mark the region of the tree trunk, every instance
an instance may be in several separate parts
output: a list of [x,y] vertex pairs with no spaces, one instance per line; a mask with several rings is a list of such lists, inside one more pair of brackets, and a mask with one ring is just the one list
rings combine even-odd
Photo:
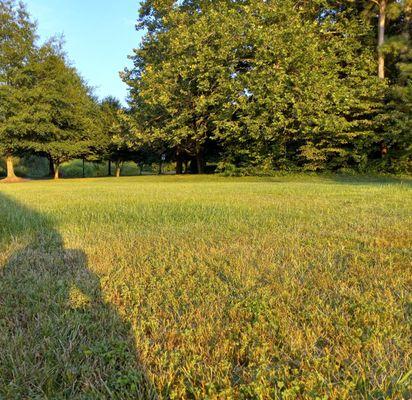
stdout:
[[383,158],[388,154],[388,150],[389,151],[387,146],[386,143],[382,142],[380,147],[381,157],[382,158]]
[[197,169],[198,174],[203,174],[204,172],[204,164],[203,157],[201,153],[198,153],[196,157]]
[[382,46],[384,45],[385,41],[386,14],[387,0],[381,0],[380,2],[379,11],[378,34],[378,75],[380,79],[385,79],[385,57],[382,51]]
[[181,174],[183,173],[183,164],[182,160],[179,155],[176,162],[176,174],[180,175]]
[[8,179],[15,179],[16,177],[14,170],[13,157],[9,155],[6,158],[7,180]]
[[60,178],[59,171],[59,169],[60,165],[56,163],[54,163],[54,179],[56,180]]
[[116,162],[115,169],[115,174],[116,178],[119,178],[121,175],[121,164],[120,162]]
[[111,171],[111,160],[108,160],[108,176],[112,176]]
[[52,159],[49,155],[48,157],[49,165],[49,177],[52,178],[54,177],[55,173],[54,164]]
[[184,161],[185,169],[184,173],[187,174],[189,173],[189,160],[186,160]]

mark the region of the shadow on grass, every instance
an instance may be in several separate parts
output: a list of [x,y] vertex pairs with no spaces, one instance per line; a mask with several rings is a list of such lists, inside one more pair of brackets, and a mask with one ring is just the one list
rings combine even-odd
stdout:
[[[98,276],[88,269],[86,254],[79,250],[66,249],[59,233],[54,229],[51,221],[44,216],[21,205],[0,193],[0,252],[0,292],[0,398],[32,398],[153,399],[157,398],[154,388],[138,359],[138,355],[130,325],[123,320],[114,307],[104,301]],[[3,252],[13,248],[11,255]]]
[[412,178],[406,176],[384,175],[356,175],[334,174],[326,174],[325,179],[338,183],[354,185],[387,185],[400,184],[408,186],[412,186]]
[[346,185],[361,185],[363,186],[368,185],[372,186],[393,185],[403,185],[408,187],[412,186],[412,176],[402,175],[397,176],[395,175],[350,174],[338,173],[327,173],[303,172],[301,173],[281,173],[266,177],[260,177],[264,181],[279,183],[290,183],[294,182],[307,183],[313,182],[314,183],[339,184]]

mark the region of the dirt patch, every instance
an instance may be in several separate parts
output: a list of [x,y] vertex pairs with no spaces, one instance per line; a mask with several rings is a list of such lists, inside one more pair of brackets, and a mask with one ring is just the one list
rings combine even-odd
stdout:
[[23,178],[17,177],[13,178],[5,178],[0,180],[0,183],[20,183],[29,181],[30,179]]

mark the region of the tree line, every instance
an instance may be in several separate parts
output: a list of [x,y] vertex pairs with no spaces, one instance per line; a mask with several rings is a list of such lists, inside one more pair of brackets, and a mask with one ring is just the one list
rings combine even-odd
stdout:
[[59,38],[52,38],[43,44],[38,45],[37,28],[33,22],[25,5],[11,0],[1,0],[0,5],[0,155],[6,159],[7,180],[16,180],[12,158],[19,156],[35,155],[49,159],[51,177],[58,178],[60,167],[64,162],[78,158],[91,161],[109,160],[115,164],[116,175],[120,175],[121,164],[128,160],[139,160],[143,155],[147,162],[150,158],[144,143],[133,136],[133,125],[119,101],[110,97],[100,101],[94,96],[92,90],[69,62]]
[[124,73],[123,78],[130,86],[131,111],[144,137],[174,150],[179,172],[181,160],[194,157],[201,172],[206,160],[216,159],[223,168],[234,167],[275,169],[336,170],[340,169],[398,171],[410,168],[412,120],[412,60],[411,33],[412,2],[408,0],[197,0],[145,0],[141,7],[138,28],[146,32],[143,42],[133,55],[134,67]]
[[132,160],[141,163],[164,160],[176,162],[176,172],[203,172],[213,163],[221,171],[237,170],[246,173],[279,170],[338,170],[402,172],[411,170],[412,96],[412,0],[406,0],[159,0],[146,0],[141,3],[137,29],[144,31],[144,38],[132,54],[133,67],[123,71],[120,76],[129,86],[128,107],[123,107],[114,97],[99,101],[67,60],[60,42],[54,39],[40,46],[36,45],[36,29],[24,6],[9,0],[1,0],[0,52],[0,151],[8,161],[7,166],[11,177],[13,156],[29,153],[47,157],[50,161],[50,169],[57,178],[61,162],[76,158],[114,161],[118,175],[123,161]]

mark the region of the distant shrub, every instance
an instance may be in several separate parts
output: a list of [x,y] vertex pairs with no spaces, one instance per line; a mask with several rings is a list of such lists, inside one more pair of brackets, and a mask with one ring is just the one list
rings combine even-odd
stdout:
[[[69,162],[68,162],[61,165],[60,170],[61,177],[68,178],[78,178],[83,177],[83,160],[74,160]],[[92,177],[96,176],[95,169],[93,166],[86,162],[84,166],[85,177]]]
[[176,167],[175,163],[166,163],[162,164],[162,171],[166,173],[175,172],[176,168]]
[[129,161],[131,162],[125,162],[122,166],[121,171],[121,175],[124,176],[132,176],[139,175],[140,173],[136,163]]
[[30,155],[19,160],[21,161],[17,167],[18,171],[21,170],[24,175],[31,178],[40,178],[45,177],[49,175],[49,162],[47,158],[33,155]]
[[231,163],[221,162],[220,161],[217,165],[216,172],[228,177],[238,176],[242,176],[244,171],[242,169]]
[[223,162],[217,164],[217,167],[215,168],[215,172],[228,177],[254,176],[272,176],[287,175],[295,171],[289,170],[277,170],[264,164],[260,166],[237,166],[231,163],[221,163]]

